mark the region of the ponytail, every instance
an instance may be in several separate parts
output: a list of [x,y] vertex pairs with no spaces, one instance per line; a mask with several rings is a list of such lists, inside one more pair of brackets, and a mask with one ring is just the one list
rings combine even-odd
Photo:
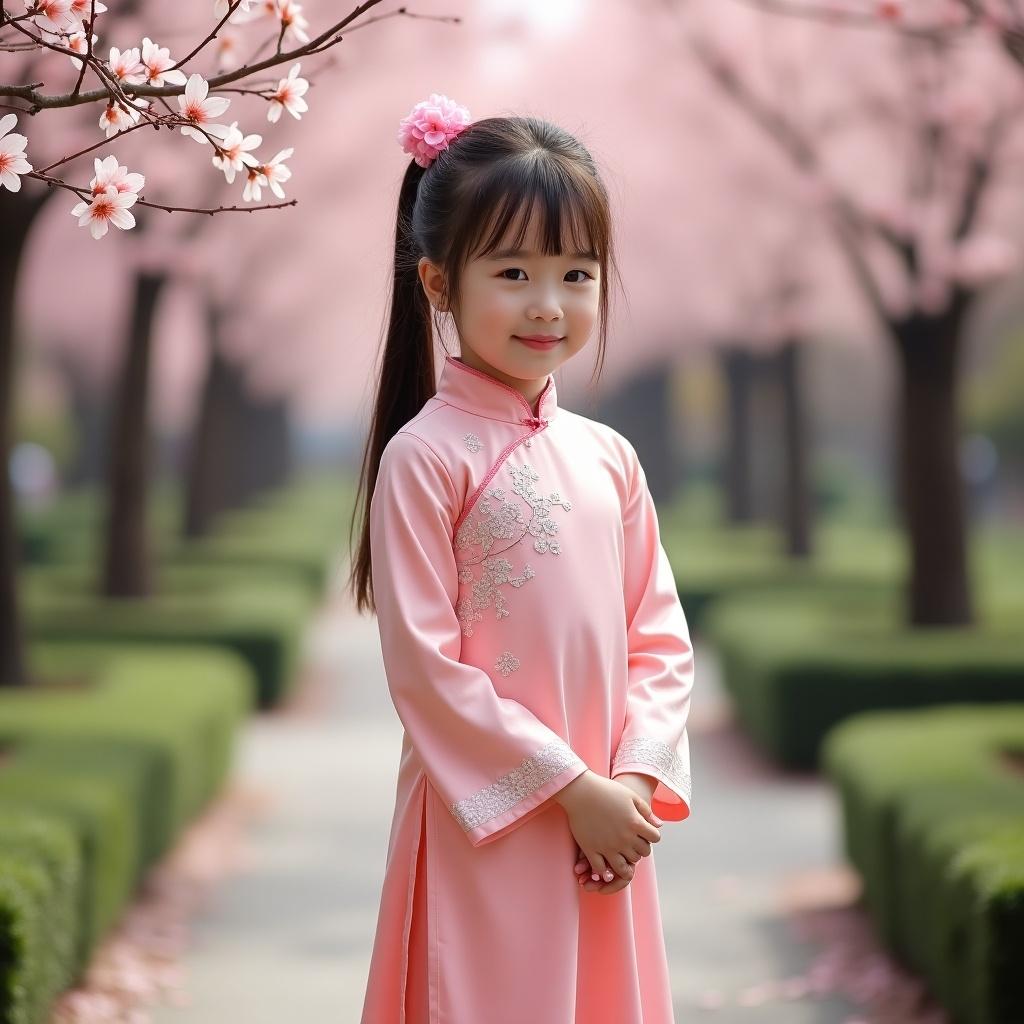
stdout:
[[362,514],[361,537],[353,562],[350,584],[358,612],[374,611],[369,532],[369,512],[382,454],[389,441],[435,393],[433,326],[440,337],[442,322],[433,325],[430,302],[419,280],[419,259],[424,256],[443,271],[445,306],[457,322],[462,271],[473,256],[492,253],[518,216],[514,244],[520,244],[533,209],[541,210],[544,252],[560,253],[564,242],[575,251],[595,251],[600,262],[599,334],[596,373],[600,374],[606,343],[610,274],[615,269],[608,195],[591,155],[577,139],[556,125],[534,117],[490,117],[472,123],[424,169],[413,160],[406,169],[399,196],[390,316],[349,537],[350,548],[357,515]]
[[419,281],[418,270],[419,251],[412,229],[413,210],[424,169],[411,160],[401,184],[396,225],[393,280],[391,287],[389,324],[377,378],[370,429],[363,456],[349,534],[349,551],[357,517],[361,515],[361,537],[348,581],[358,611],[374,611],[370,560],[369,511],[382,453],[388,442],[423,406],[436,392],[434,359],[429,300]]

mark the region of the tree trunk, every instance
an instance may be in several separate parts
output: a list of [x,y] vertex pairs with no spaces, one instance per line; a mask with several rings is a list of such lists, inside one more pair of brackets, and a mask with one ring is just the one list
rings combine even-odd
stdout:
[[281,486],[286,482],[290,468],[290,434],[287,402],[282,398],[261,398],[248,401],[246,408],[247,425],[243,435],[244,450],[239,453],[239,461],[245,476],[245,490],[249,498]]
[[148,420],[148,387],[154,316],[160,292],[167,279],[166,274],[141,271],[136,274],[131,324],[125,357],[116,395],[108,474],[108,507],[103,587],[103,595],[110,597],[143,597],[151,593],[151,568],[147,537],[147,503],[150,435]]
[[603,421],[626,435],[634,446],[644,468],[649,490],[657,503],[672,501],[679,480],[678,461],[675,441],[671,383],[673,368],[670,361],[662,360],[633,375],[601,403],[600,414]]
[[809,479],[809,435],[801,376],[801,357],[804,347],[797,339],[789,339],[780,348],[777,358],[782,397],[783,436],[784,456],[783,522],[787,552],[790,557],[807,559],[812,555],[811,512],[812,501]]
[[18,544],[14,493],[8,469],[13,436],[14,395],[14,379],[16,371],[15,303],[18,274],[26,241],[34,221],[53,191],[49,188],[34,195],[26,186],[17,195],[0,189],[0,339],[0,687],[28,686],[29,680],[22,633],[17,583]]
[[726,393],[726,447],[724,471],[724,485],[726,504],[726,521],[731,524],[749,523],[754,518],[753,503],[751,438],[751,399],[753,372],[753,356],[748,350],[736,347],[722,349],[722,363],[725,375]]
[[231,414],[232,368],[222,356],[219,339],[220,312],[211,304],[207,302],[206,313],[209,357],[208,368],[192,443],[187,474],[187,487],[183,533],[186,538],[198,538],[208,533],[217,517],[228,505],[227,479],[230,472],[232,449]]
[[957,368],[965,304],[961,299],[939,317],[916,316],[894,326],[899,358],[901,400],[897,414],[899,501],[910,545],[910,574],[906,593],[908,621],[914,626],[967,625],[974,621],[968,573],[965,497],[959,465],[959,438],[956,396]]

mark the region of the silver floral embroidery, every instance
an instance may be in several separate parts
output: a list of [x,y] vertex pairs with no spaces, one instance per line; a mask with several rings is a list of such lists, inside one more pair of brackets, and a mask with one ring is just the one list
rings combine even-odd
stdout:
[[468,831],[483,824],[513,807],[541,787],[549,780],[580,760],[573,750],[561,740],[553,740],[531,756],[524,759],[520,766],[469,797],[451,804],[450,809],[464,830]]
[[[494,606],[496,621],[510,614],[501,587],[506,584],[518,589],[536,574],[530,563],[524,564],[520,575],[515,575],[512,562],[501,555],[528,534],[534,538],[533,548],[538,553],[560,554],[560,542],[555,538],[560,526],[551,518],[550,511],[555,504],[570,512],[572,503],[555,492],[546,497],[537,493],[533,485],[540,478],[532,468],[524,464],[521,468],[509,465],[507,469],[512,478],[512,493],[525,501],[532,514],[525,519],[523,503],[506,496],[505,490],[497,486],[487,487],[456,533],[456,546],[461,552],[479,550],[462,558],[458,574],[459,583],[469,585],[469,591],[458,600],[456,610],[465,636],[474,636],[474,623],[482,620],[484,610]],[[473,571],[476,564],[481,566],[479,576]],[[494,550],[496,542],[505,542]]]
[[482,440],[474,433],[467,433],[463,439],[470,452],[478,452],[482,447]]
[[620,744],[613,759],[612,775],[618,770],[619,766],[635,762],[641,763],[658,769],[683,796],[689,804],[691,791],[691,778],[676,750],[664,743],[649,737],[634,737]]
[[506,650],[498,657],[495,668],[501,672],[503,676],[507,676],[512,672],[517,670],[520,666],[520,661],[511,652]]

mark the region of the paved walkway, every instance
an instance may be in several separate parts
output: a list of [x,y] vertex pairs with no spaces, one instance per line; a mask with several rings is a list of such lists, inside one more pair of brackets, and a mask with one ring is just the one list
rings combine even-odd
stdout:
[[[357,1024],[375,925],[401,741],[401,727],[386,690],[375,620],[356,616],[342,599],[334,599],[310,629],[307,682],[293,707],[253,718],[240,737],[236,770],[243,779],[275,794],[276,804],[250,835],[250,868],[226,881],[202,916],[194,921],[194,943],[185,963],[191,1007],[154,1009],[154,1024]],[[784,906],[802,879],[834,876],[837,863],[837,806],[830,790],[814,778],[782,775],[760,761],[729,723],[710,650],[697,645],[698,674],[690,732],[695,796],[694,814],[687,822],[669,824],[655,850],[678,1024],[701,1020],[735,1024],[837,1024],[861,1020],[848,1002],[821,993],[800,997],[801,976],[819,950],[801,941]],[[791,978],[791,999],[766,998],[762,982]]]

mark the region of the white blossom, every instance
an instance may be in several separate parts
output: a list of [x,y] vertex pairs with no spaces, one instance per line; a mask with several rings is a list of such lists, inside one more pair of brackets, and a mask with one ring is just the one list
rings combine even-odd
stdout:
[[[80,20],[89,16],[91,10],[93,9],[91,0],[72,0],[70,7],[70,11],[76,18]],[[94,10],[96,16],[107,11],[106,5],[96,0]]]
[[278,15],[282,24],[285,28],[285,37],[290,33],[300,44],[309,42],[309,37],[305,30],[308,26],[308,21],[301,13],[301,5],[291,0],[278,0]]
[[119,192],[130,192],[139,193],[145,184],[145,177],[139,172],[129,172],[127,166],[119,165],[115,155],[109,155],[102,159],[94,158],[95,175],[89,184],[95,196],[110,186],[114,187]]
[[248,167],[259,167],[259,162],[249,151],[262,143],[262,136],[255,134],[243,136],[235,121],[231,124],[223,138],[217,145],[220,152],[212,157],[212,162],[214,166],[224,171],[227,183],[233,183],[236,172]]
[[277,123],[283,110],[287,110],[295,119],[301,119],[301,113],[308,110],[308,105],[303,98],[309,87],[309,82],[302,78],[298,77],[301,65],[297,63],[291,67],[288,77],[280,79],[276,93],[270,101],[268,112],[268,121]]
[[137,98],[132,101],[133,106],[127,106],[120,100],[112,101],[104,108],[99,119],[99,127],[104,130],[107,138],[111,137],[140,120],[141,114],[135,107],[147,108],[151,105],[148,100]]
[[[88,47],[85,32],[76,32],[70,35],[66,43],[66,47],[84,55],[88,52]],[[84,61],[76,57],[69,57],[69,59],[79,70],[83,65]],[[95,48],[98,41],[98,36],[94,33],[92,36],[92,43],[93,53],[95,53]]]
[[291,176],[291,170],[285,165],[281,161],[290,157],[294,153],[294,148],[286,148],[274,156],[269,163],[263,165],[261,169],[264,179],[264,184],[269,185],[270,189],[280,198],[284,198],[285,194],[280,184],[288,180]]
[[108,185],[103,191],[93,196],[92,202],[81,201],[69,212],[78,219],[79,226],[89,226],[92,236],[97,240],[106,234],[110,223],[122,230],[130,229],[135,226],[135,218],[128,210],[138,199],[137,194],[130,191],[120,192],[112,185]]
[[147,67],[141,62],[139,48],[132,48],[122,52],[117,47],[111,47],[108,67],[120,82],[127,84],[134,83],[144,83],[147,79]]
[[72,11],[72,0],[37,0],[26,0],[25,4],[26,10],[32,10],[34,23],[40,28],[49,31],[59,33],[68,33],[83,30],[79,20]]
[[[214,5],[214,14],[217,19],[223,18],[227,13],[229,9],[229,0],[215,0]],[[240,11],[247,13],[253,0],[240,0],[235,12],[236,14]]]
[[24,149],[27,143],[27,137],[10,131],[17,123],[17,115],[12,112],[0,117],[0,187],[4,187],[13,192],[19,191],[21,187],[20,176],[34,169],[25,157]]
[[180,70],[170,70],[175,61],[170,57],[169,49],[160,47],[146,36],[143,41],[142,54],[142,59],[148,83],[155,86],[170,84],[182,85],[186,83],[186,75]]
[[214,123],[213,119],[221,115],[230,104],[230,99],[223,97],[208,97],[209,83],[196,72],[189,77],[184,95],[177,97],[182,116],[190,121],[191,125],[182,126],[180,130],[183,135],[190,135],[205,144],[208,140],[198,126],[203,126],[211,134],[221,137],[229,130],[225,125]]

